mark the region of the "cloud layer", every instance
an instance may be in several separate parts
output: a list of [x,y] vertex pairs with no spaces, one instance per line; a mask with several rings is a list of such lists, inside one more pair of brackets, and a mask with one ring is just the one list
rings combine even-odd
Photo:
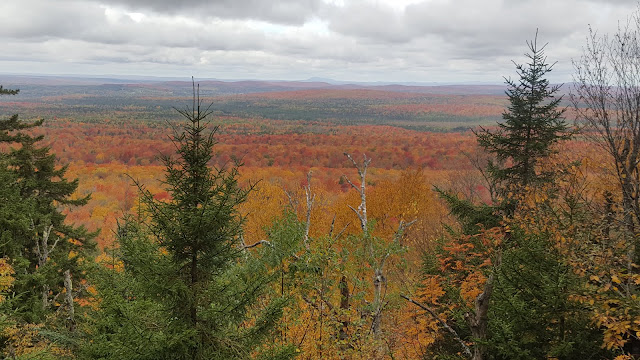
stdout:
[[550,61],[557,61],[555,81],[570,81],[571,59],[580,55],[589,24],[603,33],[615,31],[619,20],[624,21],[637,7],[636,0],[481,0],[197,0],[5,0],[0,3],[0,40],[4,45],[0,57],[0,71],[4,73],[28,73],[107,74],[234,78],[302,79],[312,77],[328,77],[353,81],[495,82],[514,73],[511,60],[524,61],[525,41],[531,39],[539,28],[539,41],[549,43],[547,50]]

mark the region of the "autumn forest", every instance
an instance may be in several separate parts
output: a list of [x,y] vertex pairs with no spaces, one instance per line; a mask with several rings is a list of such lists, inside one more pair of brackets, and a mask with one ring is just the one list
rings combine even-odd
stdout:
[[640,359],[640,177],[640,19],[637,13],[630,25],[609,38],[593,31],[575,65],[572,84],[550,84],[554,60],[545,56],[546,45],[535,39],[526,42],[526,56],[518,60],[503,86],[475,85],[438,86],[340,85],[316,81],[180,81],[21,76],[0,76],[0,289],[0,353],[11,359]]

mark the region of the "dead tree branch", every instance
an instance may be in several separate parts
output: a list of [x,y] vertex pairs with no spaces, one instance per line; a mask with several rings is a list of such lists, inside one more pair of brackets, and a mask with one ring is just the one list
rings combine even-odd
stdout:
[[303,238],[303,242],[306,249],[309,250],[309,233],[311,221],[311,213],[316,196],[316,194],[311,194],[311,183],[312,171],[309,171],[307,175],[307,185],[304,187],[306,200],[306,215],[305,230]]
[[344,154],[353,164],[356,168],[358,172],[360,179],[360,187],[356,186],[353,182],[349,180],[346,175],[343,175],[343,178],[360,194],[361,198],[361,203],[357,209],[349,206],[356,214],[361,222],[361,228],[366,234],[367,230],[368,220],[367,220],[366,197],[366,175],[368,167],[372,159],[363,154],[363,161],[361,165],[360,165],[353,159],[351,155],[345,152]]
[[456,331],[452,328],[443,320],[430,308],[417,301],[412,299],[405,295],[400,295],[401,297],[417,306],[422,309],[428,312],[437,320],[439,324],[449,332],[461,346],[467,356],[471,358],[473,356],[471,350],[466,344],[460,337]]

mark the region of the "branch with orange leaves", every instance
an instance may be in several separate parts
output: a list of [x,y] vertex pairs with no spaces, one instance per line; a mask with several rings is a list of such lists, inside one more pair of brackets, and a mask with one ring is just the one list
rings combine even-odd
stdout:
[[430,308],[423,304],[417,301],[412,299],[405,295],[400,295],[401,297],[428,312],[448,331],[451,333],[456,340],[462,347],[464,350],[465,354],[471,357],[473,356],[471,350],[466,344],[460,337],[456,331],[452,328],[443,320]]

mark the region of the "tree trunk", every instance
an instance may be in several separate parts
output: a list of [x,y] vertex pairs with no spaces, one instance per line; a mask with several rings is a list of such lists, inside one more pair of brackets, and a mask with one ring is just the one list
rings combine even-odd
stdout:
[[475,310],[474,314],[468,314],[468,318],[473,338],[475,344],[473,348],[473,360],[484,360],[485,358],[486,347],[483,343],[487,338],[487,331],[488,319],[487,315],[489,307],[490,298],[493,290],[493,280],[491,276],[484,287],[484,291],[476,298],[475,305]]
[[[197,325],[197,286],[197,255],[196,251],[193,251],[191,261],[190,275],[191,277],[191,300],[189,306],[190,306],[189,310],[192,330],[196,331]],[[198,355],[198,344],[200,343],[199,338],[193,345],[191,350],[192,354],[192,359],[195,360]]]
[[41,291],[42,302],[42,306],[45,311],[48,308],[49,304],[48,298],[49,294],[49,286],[46,284],[44,284]]
[[475,344],[473,348],[473,360],[484,360],[487,350],[484,344],[487,339],[488,317],[488,313],[490,301],[494,287],[495,275],[496,269],[499,268],[501,261],[501,254],[498,254],[495,260],[493,273],[488,278],[484,286],[482,293],[478,295],[475,301],[475,308],[473,313],[465,314],[470,327],[473,339]]
[[64,273],[64,284],[66,292],[65,296],[65,300],[67,304],[68,318],[67,317],[68,323],[68,327],[69,331],[74,332],[76,328],[75,319],[74,317],[75,313],[74,309],[73,292],[73,288],[70,270],[66,270]]
[[190,304],[190,318],[192,323],[192,327],[195,328],[197,323],[197,303],[196,299],[197,295],[196,287],[197,279],[197,255],[195,251],[192,254],[190,273],[191,277],[191,296],[192,298]]
[[[56,246],[59,240],[59,238],[54,242],[53,246],[50,247],[48,242],[53,226],[51,225],[45,228],[42,234],[41,240],[37,233],[35,224],[34,224],[33,219],[31,223],[32,228],[35,232],[36,239],[36,243],[35,252],[38,258],[38,269],[42,269],[46,264],[48,260],[50,254]],[[48,297],[50,288],[48,284],[44,284],[41,291],[42,303],[43,309],[46,310],[49,305]]]
[[348,344],[346,343],[348,339],[349,315],[348,316],[349,304],[349,292],[347,278],[343,275],[340,281],[340,291],[341,295],[340,306],[340,310],[341,324],[339,332],[339,340],[343,342],[340,347],[344,350],[348,349]]
[[374,300],[373,298],[374,309],[371,329],[373,333],[376,338],[380,336],[381,331],[382,311],[383,304],[382,303],[382,297],[383,287],[386,282],[384,275],[381,269],[375,269],[374,274],[373,284],[374,288]]

